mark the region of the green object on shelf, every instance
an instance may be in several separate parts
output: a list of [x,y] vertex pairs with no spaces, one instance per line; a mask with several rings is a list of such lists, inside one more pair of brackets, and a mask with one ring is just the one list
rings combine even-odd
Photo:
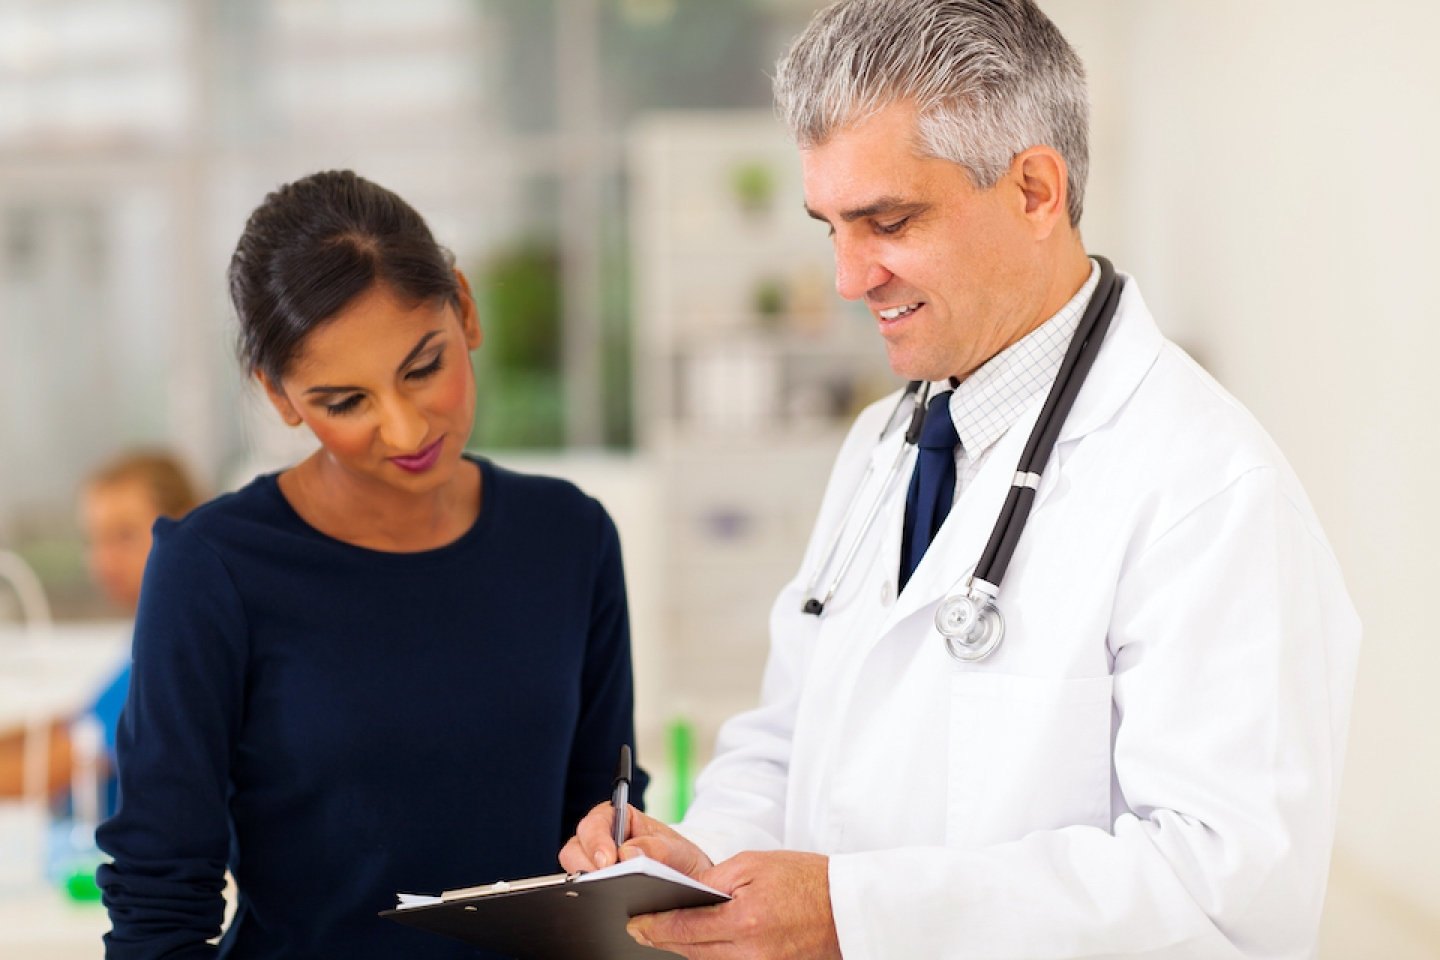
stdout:
[[671,767],[674,779],[674,791],[672,799],[671,822],[678,823],[685,815],[692,800],[694,771],[694,750],[695,736],[693,726],[686,718],[676,718],[670,722],[667,732]]
[[86,870],[78,870],[68,876],[65,881],[65,889],[72,900],[79,902],[95,902],[101,899],[101,891],[95,880],[93,868]]
[[762,161],[752,161],[736,165],[731,171],[731,187],[742,210],[749,214],[763,214],[770,210],[776,190],[775,175],[769,165]]

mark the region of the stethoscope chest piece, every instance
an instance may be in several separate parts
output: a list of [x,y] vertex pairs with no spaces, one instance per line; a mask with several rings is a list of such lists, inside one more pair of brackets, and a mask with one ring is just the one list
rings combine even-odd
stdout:
[[935,626],[945,641],[947,652],[957,661],[972,662],[982,660],[991,654],[1002,641],[1005,629],[1004,619],[992,597],[973,586],[966,591],[952,595],[944,600],[937,609],[935,616]]

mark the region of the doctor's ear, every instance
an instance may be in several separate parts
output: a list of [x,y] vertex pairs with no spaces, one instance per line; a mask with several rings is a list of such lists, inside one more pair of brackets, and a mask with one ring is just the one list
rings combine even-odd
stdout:
[[1040,145],[1024,150],[1014,158],[1007,177],[1018,191],[1019,202],[1023,203],[1023,217],[1032,224],[1037,240],[1046,240],[1060,222],[1068,223],[1068,168],[1062,156],[1051,147]]
[[256,371],[255,376],[257,380],[262,386],[268,398],[286,424],[292,427],[300,426],[303,419],[280,386],[272,381],[270,377],[262,371]]

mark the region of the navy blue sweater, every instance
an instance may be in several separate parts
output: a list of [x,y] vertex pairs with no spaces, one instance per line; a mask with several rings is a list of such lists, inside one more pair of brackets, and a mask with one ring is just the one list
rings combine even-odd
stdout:
[[97,873],[114,926],[106,939],[109,958],[211,958],[221,919],[223,874],[228,863],[240,887],[239,910],[218,951],[228,958],[472,958],[485,955],[465,945],[377,918],[399,891],[427,892],[558,871],[557,852],[585,811],[608,796],[619,745],[633,741],[632,686],[626,601],[618,537],[603,507],[564,481],[514,474],[483,461],[482,511],[474,526],[456,542],[433,551],[400,554],[364,549],[326,537],[299,519],[270,475],[195,511],[182,522],[158,521],[136,626],[132,685],[117,735],[121,809],[99,831],[100,846],[115,859]]

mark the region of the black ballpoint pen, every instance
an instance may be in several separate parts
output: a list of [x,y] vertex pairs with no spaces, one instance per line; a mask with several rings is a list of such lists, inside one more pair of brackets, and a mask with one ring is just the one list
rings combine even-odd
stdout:
[[613,836],[617,851],[616,860],[619,861],[619,849],[626,837],[627,827],[629,790],[632,777],[632,757],[629,745],[622,745],[618,764],[613,783],[612,792],[613,823],[614,827]]

